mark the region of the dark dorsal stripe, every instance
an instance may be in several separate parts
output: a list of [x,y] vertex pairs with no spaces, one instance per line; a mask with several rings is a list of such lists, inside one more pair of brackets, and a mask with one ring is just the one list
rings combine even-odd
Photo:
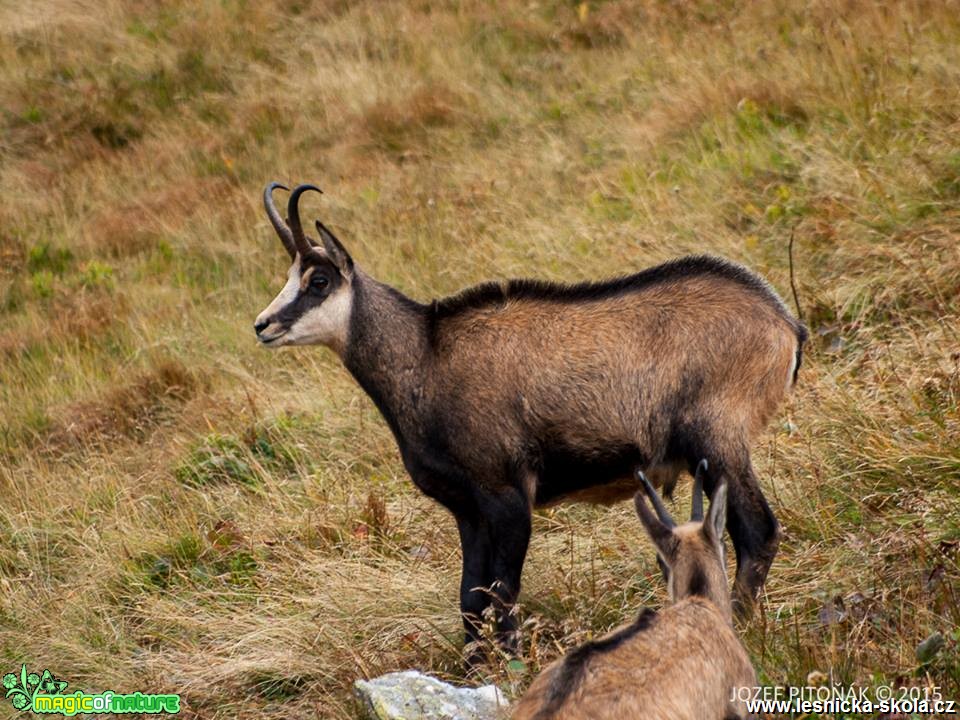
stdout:
[[608,299],[661,283],[698,276],[715,276],[739,283],[770,303],[799,331],[799,325],[789,314],[778,295],[763,279],[745,267],[717,257],[706,255],[698,255],[679,258],[631,275],[605,281],[568,284],[526,279],[514,279],[501,282],[488,282],[467,289],[456,295],[434,301],[431,311],[436,319],[454,316],[466,311],[499,305],[509,300],[526,299],[550,302],[578,302]]
[[618,648],[638,634],[652,626],[657,616],[656,611],[644,607],[634,623],[603,638],[586,643],[568,653],[563,662],[555,674],[546,695],[546,700],[532,720],[545,720],[553,716],[560,708],[569,696],[576,690],[583,678],[590,660],[597,655],[610,652]]
[[708,581],[706,575],[701,567],[698,565],[693,569],[687,589],[687,596],[696,596],[706,598],[708,595]]

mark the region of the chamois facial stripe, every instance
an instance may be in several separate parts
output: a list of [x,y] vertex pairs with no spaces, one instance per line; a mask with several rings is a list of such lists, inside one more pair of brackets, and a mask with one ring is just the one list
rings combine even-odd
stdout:
[[300,261],[298,257],[291,266],[287,275],[287,280],[284,286],[267,308],[263,310],[257,318],[256,323],[266,322],[275,323],[279,313],[290,306],[296,299],[298,295],[299,280],[300,274]]
[[568,654],[554,676],[547,694],[546,701],[532,720],[546,720],[556,713],[571,694],[575,692],[582,680],[590,660],[597,655],[613,651],[638,634],[652,627],[657,618],[657,612],[648,608],[644,608],[634,623],[602,639],[586,643]]

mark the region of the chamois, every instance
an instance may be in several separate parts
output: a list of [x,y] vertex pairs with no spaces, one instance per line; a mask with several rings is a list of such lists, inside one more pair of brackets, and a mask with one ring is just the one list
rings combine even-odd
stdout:
[[[636,508],[644,527],[656,546],[659,561],[666,570],[669,606],[659,612],[643,609],[636,621],[577,648],[544,670],[513,709],[512,720],[617,720],[642,717],[646,720],[725,720],[748,717],[746,706],[739,698],[738,688],[756,686],[755,671],[732,626],[732,608],[724,566],[723,537],[726,508],[727,483],[721,480],[714,492],[706,521],[703,516],[703,474],[708,463],[704,459],[695,475],[691,521],[676,527],[649,481],[640,473],[644,490],[635,495]],[[655,508],[655,517],[641,494],[645,491]]]
[[737,555],[736,592],[747,608],[759,591],[778,547],[779,529],[752,470],[749,448],[795,381],[806,331],[765,281],[741,266],[710,256],[683,257],[629,276],[603,282],[566,285],[530,280],[483,283],[451,297],[420,304],[363,272],[333,233],[317,220],[318,244],[303,233],[298,205],[302,193],[319,188],[299,184],[289,196],[285,224],[271,197],[280,184],[271,182],[262,193],[267,215],[292,260],[284,288],[254,322],[258,340],[265,346],[321,344],[331,348],[381,411],[397,441],[404,465],[417,488],[453,512],[462,545],[461,609],[468,642],[477,639],[482,612],[492,604],[500,641],[509,648],[514,641],[516,620],[508,610],[517,597],[531,530],[531,508],[566,500],[610,503],[631,497],[638,487],[633,471],[642,468],[669,494],[682,470],[692,472],[700,457],[709,458],[708,492],[721,480],[729,480],[729,528]]

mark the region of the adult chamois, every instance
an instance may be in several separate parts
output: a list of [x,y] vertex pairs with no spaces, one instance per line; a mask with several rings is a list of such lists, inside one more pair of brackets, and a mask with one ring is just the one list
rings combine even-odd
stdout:
[[322,344],[331,348],[377,405],[395,436],[405,466],[417,487],[449,509],[456,519],[463,551],[461,606],[468,641],[477,639],[481,613],[493,603],[501,641],[512,644],[516,620],[507,611],[517,597],[530,534],[532,507],[573,499],[607,503],[630,497],[639,487],[632,471],[640,467],[669,493],[682,470],[692,471],[701,457],[709,459],[708,491],[725,478],[729,483],[729,528],[738,561],[736,591],[747,607],[761,587],[779,544],[778,524],[760,490],[751,464],[749,448],[795,381],[806,331],[761,278],[739,265],[708,256],[684,257],[633,275],[602,282],[565,285],[529,280],[483,283],[452,297],[421,304],[367,275],[328,228],[318,221],[319,244],[304,235],[298,205],[302,193],[319,188],[299,184],[290,195],[285,223],[271,198],[279,183],[270,183],[262,193],[266,212],[292,260],[285,286],[254,322],[258,340],[265,346]]
[[[544,670],[513,709],[512,720],[620,720],[627,717],[648,720],[730,720],[747,717],[747,709],[739,690],[756,686],[756,675],[749,658],[732,626],[732,610],[724,563],[723,536],[726,508],[727,483],[723,480],[715,489],[706,520],[703,514],[703,475],[708,462],[702,461],[695,476],[691,520],[677,527],[649,482],[640,474],[644,489],[635,496],[636,508],[644,527],[656,546],[659,561],[666,572],[670,605],[658,613],[646,608],[633,623],[622,627],[600,639],[583,644]],[[645,491],[657,514],[652,513],[642,495]]]

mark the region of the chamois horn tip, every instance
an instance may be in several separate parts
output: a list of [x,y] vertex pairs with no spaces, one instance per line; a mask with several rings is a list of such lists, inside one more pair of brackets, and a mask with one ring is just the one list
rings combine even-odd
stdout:
[[307,191],[315,191],[323,195],[322,189],[312,184],[305,183],[307,184],[300,184],[295,187],[293,193],[298,197],[303,193]]
[[304,234],[302,227],[299,210],[299,198],[304,192],[314,191],[323,195],[323,191],[317,186],[310,184],[299,184],[293,190],[288,200],[287,212],[289,225],[295,245],[301,256],[305,255],[311,249],[311,243]]

